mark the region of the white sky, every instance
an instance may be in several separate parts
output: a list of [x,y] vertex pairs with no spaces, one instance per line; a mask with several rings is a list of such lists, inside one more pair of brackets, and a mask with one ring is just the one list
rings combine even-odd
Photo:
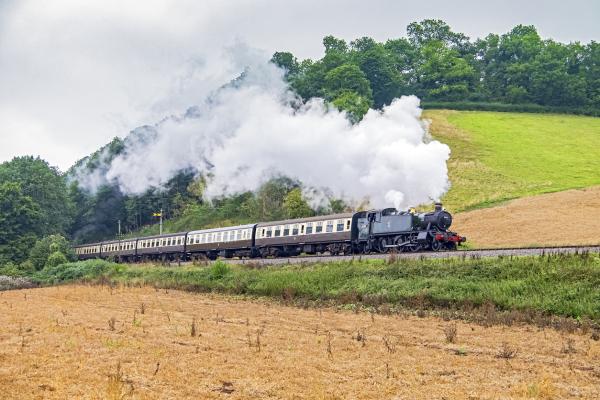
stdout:
[[64,171],[76,160],[95,150],[115,136],[123,136],[136,126],[153,123],[170,114],[179,113],[199,101],[211,90],[235,76],[235,72],[222,63],[221,52],[238,41],[265,51],[265,59],[276,50],[290,51],[300,58],[319,58],[322,54],[321,38],[329,34],[349,40],[363,36],[370,36],[380,41],[405,36],[408,23],[428,18],[442,18],[456,31],[465,33],[472,38],[485,36],[488,32],[504,33],[517,24],[534,24],[543,36],[565,42],[576,41],[587,42],[600,39],[600,2],[592,0],[517,1],[513,0],[493,2],[432,0],[419,2],[371,0],[233,1],[229,0],[175,1],[150,0],[138,1],[0,0],[0,162],[25,154],[39,155]]

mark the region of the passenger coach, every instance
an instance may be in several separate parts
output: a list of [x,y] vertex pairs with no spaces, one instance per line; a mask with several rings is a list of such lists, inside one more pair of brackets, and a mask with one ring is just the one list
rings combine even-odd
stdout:
[[311,254],[321,253],[327,251],[333,254],[350,254],[352,249],[351,242],[351,235],[352,213],[339,214],[270,222],[257,224],[255,244],[260,256],[264,257],[271,256],[275,257],[284,256],[296,256],[302,253]]

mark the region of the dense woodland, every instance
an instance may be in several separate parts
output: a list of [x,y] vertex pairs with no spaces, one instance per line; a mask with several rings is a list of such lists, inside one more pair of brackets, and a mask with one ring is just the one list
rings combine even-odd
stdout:
[[[463,34],[454,32],[445,22],[438,20],[426,20],[408,25],[406,38],[391,39],[382,44],[365,36],[349,43],[329,35],[323,39],[325,54],[320,60],[299,60],[290,52],[276,52],[271,60],[286,70],[286,77],[296,92],[305,100],[314,97],[323,97],[342,109],[349,111],[355,119],[360,119],[369,108],[380,108],[401,95],[415,94],[425,102],[425,106],[443,103],[474,103],[473,107],[481,107],[483,103],[512,105],[515,110],[528,105],[537,111],[552,110],[557,107],[566,111],[597,114],[600,103],[600,46],[597,42],[564,44],[548,39],[543,41],[534,26],[518,25],[504,35],[490,34],[483,39],[471,40]],[[501,110],[511,109],[500,106]]]
[[[565,44],[542,39],[533,26],[517,26],[504,35],[491,34],[483,39],[471,40],[463,34],[454,32],[442,20],[426,20],[408,25],[406,37],[380,43],[366,36],[349,42],[330,36],[323,38],[325,53],[321,59],[300,61],[290,52],[275,52],[271,61],[283,68],[292,89],[304,100],[319,96],[348,113],[350,120],[359,121],[369,108],[379,109],[401,95],[414,94],[424,99],[424,106],[481,109],[555,111],[600,115],[600,48],[597,42]],[[77,163],[70,171],[62,173],[40,158],[19,157],[0,165],[0,262],[8,268],[38,269],[59,263],[70,256],[65,238],[77,242],[86,242],[115,237],[119,220],[124,235],[157,232],[157,219],[151,215],[162,208],[170,231],[304,216],[319,213],[344,210],[345,206],[339,199],[331,199],[329,205],[317,210],[311,209],[303,198],[301,182],[285,177],[272,178],[257,191],[206,202],[203,198],[204,178],[181,171],[161,188],[151,189],[139,196],[126,196],[114,185],[105,185],[93,194],[80,188],[75,179],[75,169],[91,172],[123,151],[124,139],[115,138],[111,143]]]

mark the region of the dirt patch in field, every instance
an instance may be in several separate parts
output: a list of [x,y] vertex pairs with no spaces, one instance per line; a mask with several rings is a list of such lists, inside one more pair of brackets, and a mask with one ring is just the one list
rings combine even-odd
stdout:
[[517,199],[500,206],[456,214],[452,229],[467,237],[470,242],[480,247],[512,247],[534,245],[573,245],[600,244],[600,236],[596,227],[600,221],[600,186],[586,189],[572,190]]
[[487,327],[426,317],[374,315],[329,309],[298,309],[272,303],[164,290],[74,286],[0,292],[0,390],[4,399],[54,398],[103,399],[151,399],[182,398],[205,399],[346,399],[350,398],[373,399],[599,398],[600,394],[600,343],[586,334],[568,334],[529,327]]

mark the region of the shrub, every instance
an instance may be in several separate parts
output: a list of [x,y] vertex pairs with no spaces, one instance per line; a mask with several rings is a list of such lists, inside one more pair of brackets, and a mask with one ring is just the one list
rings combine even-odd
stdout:
[[64,264],[68,262],[66,256],[62,253],[58,251],[55,251],[49,256],[45,265],[51,267],[55,267],[61,264]]
[[74,256],[67,240],[62,235],[49,235],[37,241],[31,250],[29,257],[29,260],[37,271],[44,268],[48,261],[50,256],[57,252],[61,253],[65,258],[65,262],[75,260]]
[[212,280],[217,280],[221,279],[227,275],[230,271],[230,267],[225,263],[221,261],[217,261],[211,266],[210,271],[210,276]]

